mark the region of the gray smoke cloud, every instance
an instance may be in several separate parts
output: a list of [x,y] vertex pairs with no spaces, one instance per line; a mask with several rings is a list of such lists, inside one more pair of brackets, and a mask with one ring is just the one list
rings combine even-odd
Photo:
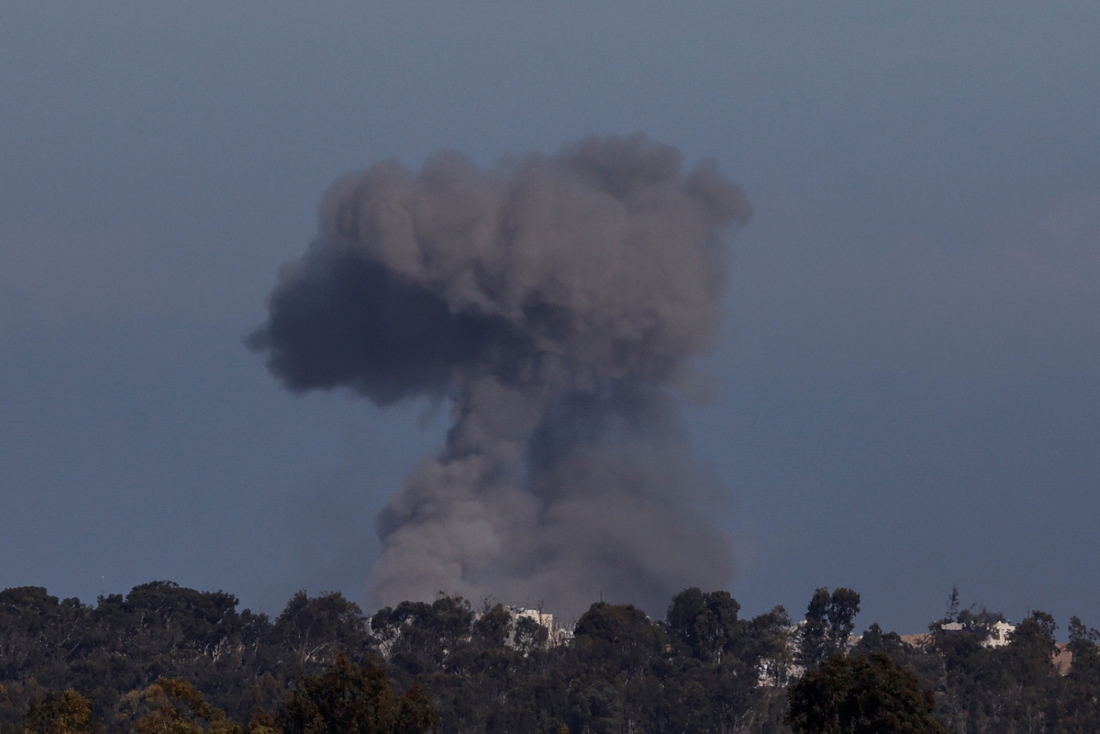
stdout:
[[321,199],[318,236],[301,259],[284,265],[269,301],[269,319],[249,340],[251,348],[267,353],[270,370],[292,391],[349,386],[380,406],[423,395],[451,398],[453,423],[440,454],[420,463],[377,520],[384,551],[371,576],[372,602],[381,605],[451,593],[518,603],[541,601],[558,613],[575,616],[600,595],[660,611],[673,593],[689,585],[721,586],[733,573],[729,539],[695,510],[698,491],[710,481],[691,462],[676,397],[692,358],[706,353],[716,341],[725,282],[722,231],[747,222],[752,211],[741,190],[707,162],[685,173],[679,151],[638,135],[583,138],[551,155],[513,157],[486,171],[454,152],[437,153],[416,173],[396,162],[380,163],[336,181]]

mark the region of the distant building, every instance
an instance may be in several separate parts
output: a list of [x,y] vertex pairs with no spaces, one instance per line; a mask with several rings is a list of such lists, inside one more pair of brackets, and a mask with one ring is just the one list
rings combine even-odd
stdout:
[[[938,622],[931,625],[931,633],[900,635],[901,641],[916,648],[927,648],[933,643],[936,632],[953,634],[968,633],[980,639],[980,645],[985,648],[1001,648],[1009,644],[1017,626],[1002,619],[991,623]],[[786,633],[786,648],[778,657],[761,661],[758,673],[758,686],[783,687],[798,679],[805,673],[805,669],[793,661],[797,658],[799,640],[804,621],[790,627]],[[1072,655],[1066,644],[1058,644],[1051,662],[1058,674],[1064,676],[1072,669]],[[847,650],[851,649],[861,638],[853,635],[848,638]]]
[[1003,620],[999,620],[990,625],[984,624],[971,625],[961,622],[947,622],[936,624],[941,632],[952,633],[969,632],[982,638],[980,644],[987,648],[999,648],[1008,644],[1011,634],[1015,629],[1015,625]]
[[[537,609],[500,605],[510,617],[510,631],[504,641],[506,647],[516,647],[516,624],[521,620],[528,620],[546,631],[546,637],[542,645],[546,647],[553,647],[567,643],[574,637],[571,629],[555,627],[553,614]],[[404,627],[390,629],[382,637],[375,631],[376,644],[383,657],[388,659],[396,643],[402,636]],[[477,612],[473,614],[475,622],[483,616],[483,612]],[[468,642],[471,638],[472,629],[463,638]],[[369,623],[370,617],[364,617]]]
[[521,618],[525,618],[530,619],[549,630],[553,629],[554,624],[553,619],[553,614],[544,612],[538,609],[520,607],[504,606],[505,610],[509,613],[512,619],[513,623]]
[[1068,674],[1072,667],[1073,656],[1066,644],[1061,643],[1057,645],[1055,654],[1052,662],[1059,675],[1064,676]]
[[1003,647],[1009,643],[1009,636],[1015,630],[1015,626],[1005,621],[998,621],[990,628],[989,635],[982,643],[983,646],[992,648]]
[[505,643],[511,647],[514,643],[514,631],[516,622],[522,619],[529,619],[547,630],[547,646],[552,647],[564,644],[573,638],[572,629],[555,627],[553,614],[530,608],[507,606],[503,607],[509,614],[511,618],[513,631]]

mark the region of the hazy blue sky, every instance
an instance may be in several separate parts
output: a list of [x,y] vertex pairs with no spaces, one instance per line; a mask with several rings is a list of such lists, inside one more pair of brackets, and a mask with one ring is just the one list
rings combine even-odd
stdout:
[[680,148],[689,164],[710,156],[747,191],[756,215],[734,241],[725,341],[705,367],[721,379],[713,402],[688,408],[698,452],[729,490],[713,507],[733,532],[739,569],[730,589],[751,614],[781,602],[798,615],[817,586],[849,585],[864,594],[860,629],[874,621],[910,633],[943,613],[951,587],[1017,621],[1034,607],[1100,624],[1100,5],[1008,3],[329,3],[8,3],[0,8],[0,586],[37,585],[87,601],[155,578],[239,594],[243,604],[277,614],[294,590],[340,590],[360,600],[379,547],[372,519],[419,457],[439,448],[447,409],[418,402],[382,411],[344,392],[290,396],[241,341],[260,321],[280,263],[301,253],[314,233],[316,202],[333,177],[393,156],[415,166],[439,147],[455,148],[485,166],[507,153],[549,151],[589,133],[644,133]]

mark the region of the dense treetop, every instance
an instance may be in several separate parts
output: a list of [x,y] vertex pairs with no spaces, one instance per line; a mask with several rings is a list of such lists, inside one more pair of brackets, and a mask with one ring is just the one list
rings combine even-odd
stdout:
[[162,580],[137,586],[126,595],[101,596],[94,606],[58,598],[35,586],[0,591],[0,732],[94,732],[258,734],[344,732],[797,732],[1100,732],[1100,633],[1073,617],[1067,629],[1073,665],[1066,675],[1054,667],[1056,621],[1039,610],[1015,627],[1006,646],[988,646],[988,629],[1004,617],[981,609],[958,610],[957,598],[947,617],[932,624],[924,646],[915,646],[873,624],[857,639],[851,636],[861,600],[852,589],[817,589],[797,625],[781,606],[757,617],[742,618],[740,604],[725,591],[684,590],[671,599],[664,619],[654,620],[633,606],[596,602],[577,621],[568,642],[560,644],[533,617],[520,615],[499,604],[475,608],[464,598],[441,596],[432,602],[403,602],[369,616],[339,593],[296,594],[276,618],[238,609],[238,599],[224,592],[201,592]]

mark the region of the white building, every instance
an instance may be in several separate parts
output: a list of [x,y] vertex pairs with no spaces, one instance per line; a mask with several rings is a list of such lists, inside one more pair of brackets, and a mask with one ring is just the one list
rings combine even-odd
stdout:
[[510,614],[513,632],[505,644],[513,645],[515,625],[521,619],[529,619],[547,630],[547,646],[552,647],[566,643],[573,638],[572,629],[555,627],[553,614],[534,609],[521,607],[505,606],[504,609]]
[[982,642],[983,647],[994,648],[1003,647],[1009,643],[1009,636],[1015,629],[1016,626],[1004,621],[1000,621],[991,626],[989,637]]

